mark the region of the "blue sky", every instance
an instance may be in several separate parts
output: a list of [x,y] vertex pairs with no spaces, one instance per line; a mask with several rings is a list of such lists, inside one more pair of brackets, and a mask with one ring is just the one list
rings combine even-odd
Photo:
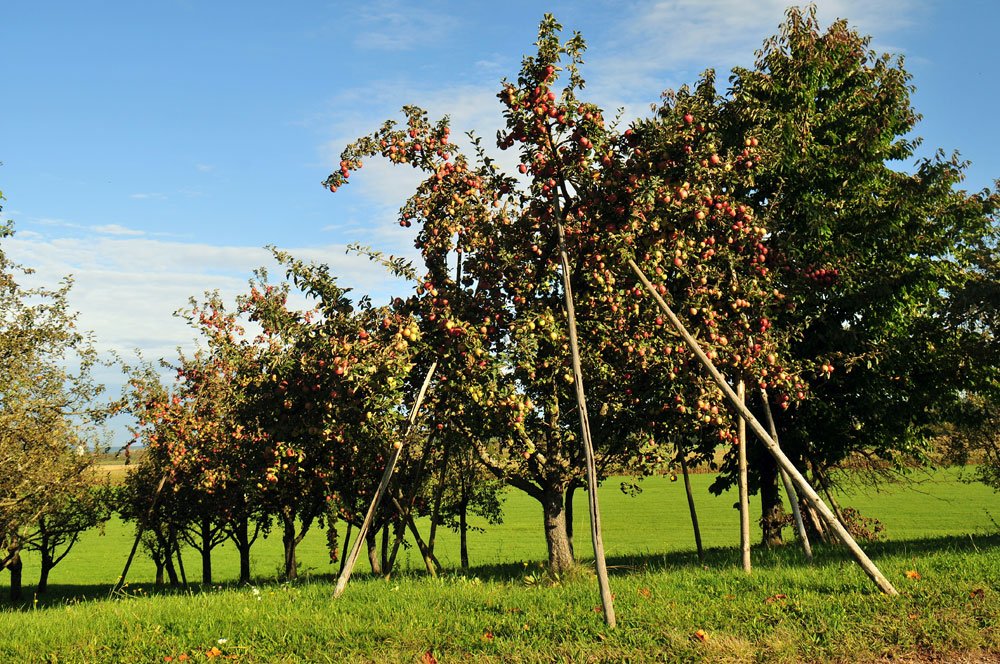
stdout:
[[[183,0],[78,2],[10,0],[0,20],[0,188],[7,198],[2,215],[16,223],[17,236],[3,245],[11,257],[38,270],[37,278],[52,283],[69,273],[76,281],[72,302],[102,348],[129,354],[140,347],[148,358],[176,357],[175,347],[191,345],[191,332],[171,313],[207,289],[239,293],[254,267],[269,262],[263,245],[275,244],[303,257],[329,262],[346,284],[381,297],[397,289],[364,260],[344,255],[344,245],[357,240],[394,253],[411,253],[411,233],[394,224],[394,214],[413,182],[410,174],[371,163],[335,196],[319,187],[347,141],[373,129],[407,103],[425,106],[434,115],[451,114],[456,134],[471,129],[490,139],[500,120],[495,95],[502,77],[516,77],[522,54],[530,53],[543,10],[553,12],[568,30],[581,30],[589,45],[584,72],[592,98],[606,108],[641,114],[663,89],[693,81],[705,67],[716,67],[723,82],[733,65],[749,65],[764,38],[776,31],[786,3],[772,0],[705,0],[469,3],[465,2],[276,2]],[[1000,137],[997,129],[1000,4],[987,0],[835,0],[817,2],[823,24],[841,16],[872,37],[876,49],[904,55],[915,86],[914,105],[925,116],[916,133],[925,139],[924,154],[939,147],[972,160],[967,186],[978,190],[1000,176]]]

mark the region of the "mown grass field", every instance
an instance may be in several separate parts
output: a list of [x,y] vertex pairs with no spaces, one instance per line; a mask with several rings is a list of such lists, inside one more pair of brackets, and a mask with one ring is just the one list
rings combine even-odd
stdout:
[[[333,602],[325,537],[318,531],[304,542],[300,552],[304,581],[294,584],[274,583],[280,561],[280,543],[275,536],[255,546],[254,569],[258,582],[250,588],[235,588],[236,558],[224,548],[215,558],[217,587],[160,592],[151,587],[152,565],[140,557],[132,569],[127,599],[104,600],[126,557],[132,529],[112,522],[103,536],[91,532],[52,574],[49,597],[0,612],[0,658],[11,661],[150,662],[214,659],[215,652],[244,662],[345,661],[418,661],[429,652],[439,661],[858,661],[948,654],[982,659],[1000,651],[1000,497],[984,486],[958,483],[955,471],[940,471],[879,493],[851,491],[840,500],[885,523],[887,540],[865,547],[901,592],[900,598],[883,597],[839,548],[820,547],[815,565],[806,566],[797,547],[754,552],[755,571],[747,577],[738,567],[737,520],[732,493],[716,498],[706,492],[711,475],[693,476],[708,556],[705,567],[697,564],[681,482],[648,478],[639,497],[624,496],[613,481],[601,489],[602,513],[620,628],[608,631],[599,612],[595,580],[586,568],[572,579],[548,580],[538,563],[544,558],[539,509],[531,500],[512,492],[505,505],[506,523],[470,537],[472,571],[450,572],[435,580],[423,577],[416,552],[406,552],[409,571],[388,580],[371,578],[362,563],[343,598]],[[445,566],[458,567],[457,537],[446,531],[439,535],[438,554]],[[582,557],[590,555],[584,493],[578,497],[577,550]],[[30,598],[37,567],[26,557],[25,590]],[[198,577],[198,559],[191,552],[185,559],[189,577]]]

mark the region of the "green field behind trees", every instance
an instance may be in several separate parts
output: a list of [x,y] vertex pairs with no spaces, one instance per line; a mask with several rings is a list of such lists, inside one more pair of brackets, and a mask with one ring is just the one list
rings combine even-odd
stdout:
[[[839,501],[883,522],[885,540],[898,543],[945,536],[997,534],[1000,530],[1000,497],[984,484],[958,482],[961,471],[952,468],[937,471],[915,470],[900,484],[884,484],[881,491],[847,482]],[[681,481],[648,477],[637,485],[643,490],[637,497],[624,494],[619,487],[628,478],[611,478],[604,483],[600,497],[605,538],[610,558],[690,551],[692,561],[696,560],[691,526]],[[519,492],[507,491],[504,506],[504,523],[490,527],[473,518],[472,523],[487,530],[470,534],[469,545],[472,567],[543,561],[547,553],[540,526],[541,514],[536,502]],[[66,586],[82,586],[107,591],[120,574],[134,535],[134,524],[124,524],[115,517],[103,531],[87,531],[65,561],[51,572],[52,595],[60,596]],[[713,497],[707,490],[715,475],[693,474],[692,481],[705,547],[735,548],[739,544],[738,518],[735,489]],[[299,547],[300,572],[309,576],[336,574],[337,567],[330,564],[324,532],[316,527]],[[255,578],[268,581],[281,577],[282,551],[279,531],[253,546],[253,571]],[[239,562],[232,546],[224,543],[213,554],[214,579],[219,583],[236,582]],[[575,548],[579,558],[592,556],[584,493],[580,492],[575,520]],[[458,536],[444,528],[439,532],[436,554],[446,568],[459,568]],[[154,574],[153,563],[140,552],[127,578],[131,585],[151,586]],[[25,596],[30,599],[37,574],[37,560],[33,552],[25,552]],[[184,549],[185,568],[190,582],[199,581],[200,568],[197,553],[189,548]],[[419,552],[413,546],[400,554],[406,569],[423,570]],[[363,555],[358,565],[358,572],[369,572]],[[753,542],[760,539],[759,527],[754,523]],[[0,580],[0,594],[6,590],[6,574]],[[792,538],[792,529],[785,529],[785,538]],[[424,533],[427,524],[419,522]]]

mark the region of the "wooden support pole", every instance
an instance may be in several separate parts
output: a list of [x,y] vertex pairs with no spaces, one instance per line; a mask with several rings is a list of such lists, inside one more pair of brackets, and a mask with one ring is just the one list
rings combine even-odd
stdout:
[[[410,483],[409,495],[402,499],[400,514],[401,518],[411,513],[421,483],[423,472],[434,440],[433,433],[427,440],[416,472]],[[387,569],[383,569],[383,573],[389,578],[405,533],[405,527],[398,527],[396,533],[388,561]]]
[[127,574],[133,561],[135,555],[147,522],[151,520],[164,486],[168,478],[168,474],[164,474],[157,486],[147,513],[145,521],[138,522],[136,535],[131,549],[122,572],[118,580],[109,592],[109,597],[112,597],[120,592],[126,583]]
[[579,349],[575,313],[571,283],[571,271],[566,247],[564,227],[561,222],[557,224],[560,257],[563,279],[565,303],[567,314],[571,357],[586,464],[592,540],[595,557],[595,565],[604,617],[609,628],[615,629],[616,619],[608,575],[602,538],[598,497],[598,483],[594,453],[590,430]]
[[[738,417],[738,482],[740,529],[740,543],[742,570],[748,575],[752,570],[750,551],[750,526],[749,503],[748,474],[746,422],[744,418]],[[737,397],[741,405],[745,407],[745,382],[741,379],[737,386]]]
[[386,466],[383,476],[357,535],[337,582],[334,593],[334,598],[339,597],[344,591],[348,582],[361,549],[366,541],[366,537],[375,513],[384,495],[403,447],[413,430],[418,412],[437,366],[436,360],[431,365],[410,411],[406,430],[394,449]]
[[[427,570],[432,577],[436,578],[437,574],[436,570],[442,568],[440,563],[429,549],[420,534],[413,519],[412,514],[406,512],[402,517],[404,527],[409,529],[422,556]],[[397,498],[393,497],[392,501],[397,510],[402,514],[405,508],[399,502]]]
[[[791,479],[786,471],[779,467],[780,476],[791,507],[797,534],[802,545],[806,558],[810,563],[813,559],[812,550],[799,506],[798,496]],[[761,396],[770,434],[776,445],[779,443],[777,431],[770,406],[766,389],[760,388]]]
[[858,545],[852,536],[801,474],[784,454],[761,424],[745,406],[740,403],[736,393],[660,295],[633,259],[628,259],[628,265],[651,294],[659,307],[708,371],[738,415],[742,416],[755,434],[767,448],[779,465],[788,473],[796,487],[805,499],[838,536],[848,549],[858,564],[883,592],[892,596],[899,594],[891,583],[878,569]]

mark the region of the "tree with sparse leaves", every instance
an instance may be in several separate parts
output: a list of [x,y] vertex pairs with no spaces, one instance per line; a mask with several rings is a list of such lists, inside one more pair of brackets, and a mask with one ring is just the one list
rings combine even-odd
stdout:
[[[57,289],[21,285],[30,272],[13,263],[0,250],[0,569],[11,569],[11,598],[19,599],[21,587],[21,552],[40,520],[57,512],[64,498],[88,483],[86,471],[93,457],[76,453],[88,444],[88,428],[105,412],[95,403],[103,388],[94,382],[91,372],[98,360],[90,337],[76,329],[76,315],[69,308],[67,299],[71,283],[67,278]],[[9,224],[0,229],[0,239],[11,236],[13,230]]]

